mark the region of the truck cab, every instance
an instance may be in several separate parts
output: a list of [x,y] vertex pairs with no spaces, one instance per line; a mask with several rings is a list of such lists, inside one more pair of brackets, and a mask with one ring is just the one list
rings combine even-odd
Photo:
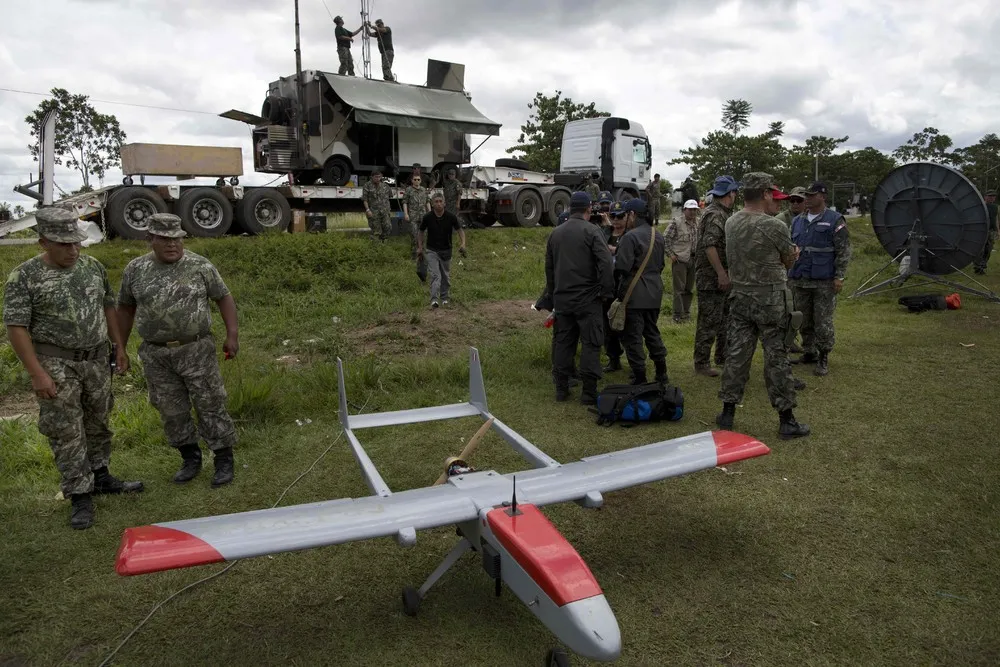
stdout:
[[556,182],[571,187],[578,185],[586,174],[596,174],[600,189],[612,191],[616,200],[639,197],[649,183],[652,164],[651,145],[643,127],[636,122],[616,117],[602,117],[568,122],[563,130],[560,167]]

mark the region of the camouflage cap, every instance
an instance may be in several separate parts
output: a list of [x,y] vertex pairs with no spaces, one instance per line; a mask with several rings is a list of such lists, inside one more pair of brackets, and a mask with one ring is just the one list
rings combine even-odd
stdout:
[[744,175],[743,180],[743,185],[744,189],[753,190],[769,190],[774,188],[774,178],[771,174],[763,172],[752,172]]
[[987,191],[985,196],[997,196],[997,192],[995,189],[991,189]]
[[789,198],[796,198],[805,199],[807,192],[806,188],[801,186],[797,186],[791,190],[789,194]]
[[38,234],[45,239],[59,243],[80,243],[88,238],[86,233],[80,229],[78,223],[79,219],[77,215],[64,208],[54,207],[47,207],[38,210],[35,214],[36,223]]
[[182,238],[188,235],[181,227],[181,219],[177,215],[166,213],[156,213],[148,218],[149,222],[147,232],[152,235],[160,236],[170,238]]

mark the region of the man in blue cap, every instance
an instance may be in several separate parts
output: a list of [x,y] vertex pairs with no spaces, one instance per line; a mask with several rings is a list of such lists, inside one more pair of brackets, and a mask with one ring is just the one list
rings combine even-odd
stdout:
[[546,290],[552,297],[555,318],[554,325],[553,364],[556,371],[556,401],[566,401],[569,397],[569,381],[573,368],[578,340],[582,345],[579,368],[579,375],[582,383],[581,404],[596,405],[597,383],[601,377],[600,350],[604,342],[603,317],[603,301],[611,297],[613,289],[612,258],[605,238],[599,228],[591,223],[591,198],[586,192],[575,192],[570,199],[570,219],[553,230],[547,241],[545,265]]
[[[632,384],[646,384],[646,358],[643,341],[654,363],[657,382],[667,383],[666,350],[657,325],[663,293],[662,273],[665,263],[665,244],[663,236],[653,231],[648,218],[646,202],[640,199],[631,199],[624,205],[627,212],[627,227],[631,227],[620,242],[616,252],[614,271],[617,298],[621,299],[625,309],[625,326],[621,336],[632,375]],[[626,303],[625,296],[632,282],[639,276]],[[652,254],[645,261],[652,240],[653,245]]]
[[727,268],[725,230],[725,223],[732,214],[737,192],[742,185],[731,176],[719,176],[709,193],[713,198],[711,203],[705,208],[699,223],[698,242],[694,258],[698,313],[694,349],[694,364],[696,373],[716,378],[720,372],[710,366],[713,341],[715,345],[715,364],[722,367],[725,362],[725,330],[728,311],[727,292],[731,286]]

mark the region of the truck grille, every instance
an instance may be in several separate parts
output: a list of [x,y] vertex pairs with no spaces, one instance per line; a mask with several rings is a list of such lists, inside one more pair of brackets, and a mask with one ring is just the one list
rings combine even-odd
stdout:
[[293,128],[282,126],[268,126],[267,131],[268,135],[269,149],[268,165],[270,168],[289,169],[299,161],[298,147]]

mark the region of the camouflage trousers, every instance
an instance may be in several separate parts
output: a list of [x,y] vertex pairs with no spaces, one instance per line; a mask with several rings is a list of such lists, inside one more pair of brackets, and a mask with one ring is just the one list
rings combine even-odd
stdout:
[[997,238],[997,232],[994,230],[990,230],[987,240],[984,246],[982,254],[974,260],[974,269],[981,272],[986,270],[992,252]]
[[763,294],[739,292],[733,293],[730,302],[726,342],[727,350],[719,397],[725,403],[738,403],[742,401],[758,339],[762,344],[764,355],[764,379],[771,405],[779,412],[796,407],[796,396],[790,364],[784,341],[788,319],[784,291]]
[[337,51],[340,65],[338,72],[339,75],[349,74],[351,77],[355,75],[353,58],[350,48],[338,47]]
[[389,209],[384,209],[372,208],[371,216],[367,220],[372,233],[372,237],[382,239],[388,238],[391,234],[391,215]]
[[823,281],[814,287],[806,288],[793,286],[792,291],[795,308],[803,313],[803,321],[800,329],[803,350],[807,353],[828,352],[832,350],[835,342],[834,321],[834,313],[836,306],[837,296],[833,291],[832,281]]
[[713,342],[715,343],[715,362],[717,366],[722,366],[725,362],[727,351],[727,331],[726,324],[729,312],[728,292],[718,291],[699,290],[697,298],[698,312],[694,348],[694,364],[696,368],[706,368],[710,366]]
[[39,407],[38,429],[49,441],[61,479],[60,487],[64,496],[93,492],[94,484],[93,471],[109,465],[112,435],[108,425],[108,417],[113,404],[110,369],[106,359],[78,362],[38,354],[40,364],[56,385],[58,394],[53,399],[38,399]]
[[648,204],[648,213],[650,218],[655,225],[659,222],[660,208],[660,204],[659,200],[651,200]]
[[[173,349],[144,342],[138,347],[149,392],[150,403],[159,411],[168,443],[174,447],[198,443],[200,436],[212,451],[234,446],[237,442],[235,427],[226,407],[227,393],[222,379],[213,338],[209,336]],[[198,423],[196,427],[191,414],[192,406],[197,413]]]
[[384,80],[390,81],[394,81],[394,77],[391,70],[394,58],[394,53],[391,49],[381,54],[382,67]]

